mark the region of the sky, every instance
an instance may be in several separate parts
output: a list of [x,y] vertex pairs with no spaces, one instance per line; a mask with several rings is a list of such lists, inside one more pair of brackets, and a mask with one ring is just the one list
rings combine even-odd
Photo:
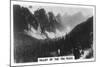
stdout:
[[[22,6],[27,7],[29,8],[32,13],[35,13],[33,12],[39,8],[43,8],[47,11],[46,12],[52,11],[56,16],[59,12],[61,15],[65,15],[63,14],[68,13],[70,15],[72,15],[78,12],[82,12],[84,16],[92,16],[93,14],[93,6],[89,6],[77,5],[73,5],[67,4],[69,5],[65,4],[67,5],[61,4],[54,4],[46,3],[42,3],[28,2],[14,2],[11,4],[18,4]],[[28,7],[32,6],[32,8],[30,8]]]
[[[85,16],[92,16],[93,14],[93,9],[91,8],[77,7],[67,7],[66,5],[66,7],[52,6],[32,6],[32,8],[28,8],[32,11],[30,12],[33,12],[38,9],[40,8],[44,8],[46,11],[47,12],[51,11],[56,15],[60,13],[62,16],[66,13],[69,15],[72,15],[78,12],[83,12],[81,13]],[[29,7],[29,6],[28,5],[28,7]]]

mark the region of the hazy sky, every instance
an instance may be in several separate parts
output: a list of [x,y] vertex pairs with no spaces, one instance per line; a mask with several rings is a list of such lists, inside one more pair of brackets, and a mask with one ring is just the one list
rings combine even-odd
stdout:
[[46,12],[52,11],[56,16],[59,12],[62,16],[63,15],[66,13],[70,15],[72,15],[78,12],[83,12],[81,13],[85,16],[92,16],[93,14],[93,9],[92,8],[88,8],[76,7],[65,7],[51,6],[32,6],[32,8],[28,8],[33,12],[39,8],[43,8],[47,11]]
[[[75,5],[71,5],[57,4],[53,4],[45,3],[41,3],[27,2],[14,2],[11,4],[18,4],[22,6],[27,7],[34,13],[34,11],[38,9],[39,8],[44,8],[47,12],[50,11],[51,11],[56,15],[59,13],[62,15],[66,13],[68,13],[70,15],[74,14],[80,11],[81,12],[82,12],[84,16],[89,16],[87,15],[92,16],[93,14],[93,7],[91,6],[87,6]],[[32,6],[32,8],[29,8],[29,6]]]

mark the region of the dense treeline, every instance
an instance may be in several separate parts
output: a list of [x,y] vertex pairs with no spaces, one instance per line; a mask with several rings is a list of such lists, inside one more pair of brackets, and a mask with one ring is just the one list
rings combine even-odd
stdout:
[[[82,50],[83,51],[90,48],[92,49],[93,47],[93,17],[91,17],[85,21],[84,22],[79,24],[67,35],[66,35],[69,40],[70,41],[66,40],[64,40],[70,42],[68,43],[67,44],[72,47],[73,53],[76,59],[80,57],[81,53],[78,51]],[[68,46],[66,45],[65,45],[66,47]],[[65,50],[67,49],[63,50],[66,52]],[[89,56],[92,57],[92,56],[93,55]],[[69,49],[70,49],[70,48],[69,47]]]

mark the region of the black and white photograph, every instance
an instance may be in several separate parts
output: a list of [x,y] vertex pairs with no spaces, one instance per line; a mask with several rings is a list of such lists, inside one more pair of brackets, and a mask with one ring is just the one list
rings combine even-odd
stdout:
[[84,5],[66,4],[49,3],[33,2],[14,1],[11,1],[11,64],[12,66],[21,65],[35,65],[42,64],[61,63],[68,63],[86,61],[94,61],[95,59],[95,8],[94,6]]

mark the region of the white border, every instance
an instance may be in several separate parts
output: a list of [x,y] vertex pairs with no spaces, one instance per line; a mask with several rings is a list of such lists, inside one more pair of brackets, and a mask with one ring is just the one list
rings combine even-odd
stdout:
[[[82,62],[86,61],[84,62],[89,61],[95,61],[96,57],[95,54],[96,56],[96,50],[95,52],[96,48],[95,43],[96,45],[95,41],[96,43],[95,39],[96,40],[95,36],[96,38],[95,34],[96,32],[95,29],[96,31],[95,27],[96,23],[95,25],[95,19],[96,21],[95,17],[95,13],[96,7],[92,5],[92,6],[81,5],[77,5],[76,3],[76,5],[72,5],[68,4],[69,5],[65,4],[67,5],[63,4],[56,4],[46,3],[42,3],[38,2],[40,3],[37,2],[27,2],[23,1],[25,2],[19,1],[11,1],[11,66],[15,66],[26,65],[37,65],[46,64],[50,64],[63,63],[67,63],[71,62],[69,63],[74,62],[72,63],[77,62]],[[48,63],[44,62],[46,63],[42,62],[37,63],[39,62],[24,63],[14,63],[14,59],[13,52],[14,50],[13,49],[14,45],[13,47],[14,42],[12,41],[14,41],[13,36],[13,4],[17,4],[22,5],[26,4],[29,5],[33,5],[33,3],[34,3],[35,7],[36,5],[39,6],[54,6],[67,7],[80,7],[85,8],[83,7],[88,8],[93,8],[93,13],[94,17],[93,15],[94,20],[93,24],[94,26],[93,30],[94,29],[93,33],[94,39],[94,43],[93,41],[94,45],[93,44],[94,52],[94,58],[92,59],[83,59],[81,60],[82,59],[76,60],[62,61],[60,62],[61,61],[52,62],[49,63],[47,62]]]

